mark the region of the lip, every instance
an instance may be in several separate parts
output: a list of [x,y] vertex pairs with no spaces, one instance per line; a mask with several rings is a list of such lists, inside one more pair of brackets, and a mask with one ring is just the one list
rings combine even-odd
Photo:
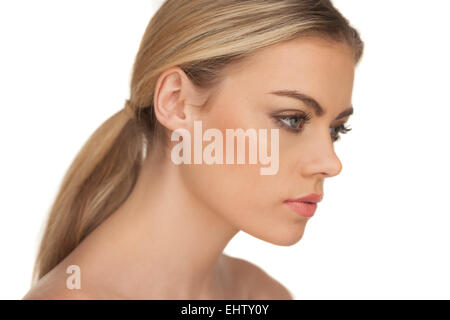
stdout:
[[323,195],[321,195],[313,193],[308,195],[304,197],[293,199],[289,199],[283,202],[287,205],[294,211],[298,214],[304,217],[312,217],[314,214],[317,208],[317,203],[321,201],[323,199]]
[[323,198],[323,195],[317,194],[316,193],[312,193],[308,195],[300,198],[294,199],[289,199],[285,201],[292,202],[303,202],[316,203],[320,202]]

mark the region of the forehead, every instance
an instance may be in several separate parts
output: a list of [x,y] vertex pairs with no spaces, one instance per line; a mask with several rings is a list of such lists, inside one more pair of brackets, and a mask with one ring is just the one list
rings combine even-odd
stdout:
[[236,92],[242,92],[259,94],[275,90],[297,90],[314,97],[323,105],[339,105],[347,108],[351,103],[351,97],[353,85],[355,64],[351,48],[344,43],[317,37],[309,37],[288,41],[260,49],[244,60],[229,67],[225,73],[225,80],[228,86]]

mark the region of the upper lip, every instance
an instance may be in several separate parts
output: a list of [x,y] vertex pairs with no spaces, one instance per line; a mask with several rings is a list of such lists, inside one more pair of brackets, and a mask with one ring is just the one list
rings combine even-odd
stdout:
[[289,199],[285,201],[292,202],[304,202],[313,203],[317,203],[321,201],[324,195],[313,193],[306,196],[299,198],[293,199]]

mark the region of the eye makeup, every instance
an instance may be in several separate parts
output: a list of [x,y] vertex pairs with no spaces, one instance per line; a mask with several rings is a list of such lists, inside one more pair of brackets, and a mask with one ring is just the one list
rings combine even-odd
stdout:
[[335,142],[341,139],[341,134],[345,134],[352,130],[351,128],[347,127],[345,123],[335,127],[331,127],[330,130],[330,135],[332,139],[333,142]]
[[[271,115],[272,118],[277,126],[288,131],[288,132],[296,134],[300,134],[303,130],[305,126],[310,122],[313,116],[311,113],[299,111],[298,108],[294,110],[287,110],[279,113],[275,113]],[[330,128],[330,135],[333,143],[337,141],[341,138],[340,134],[345,134],[353,129],[347,127],[345,123],[341,124]]]
[[278,126],[291,132],[297,134],[301,132],[306,124],[308,124],[312,118],[311,113],[297,112],[296,113],[290,112],[292,113],[285,113],[274,115],[273,118]]

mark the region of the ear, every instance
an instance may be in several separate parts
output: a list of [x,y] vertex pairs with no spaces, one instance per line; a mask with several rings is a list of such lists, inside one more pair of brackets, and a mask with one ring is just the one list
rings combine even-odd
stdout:
[[182,128],[189,130],[193,128],[193,123],[199,116],[201,107],[205,100],[202,93],[194,85],[181,68],[177,67],[172,67],[163,72],[158,79],[155,89],[154,100],[154,110],[157,120],[165,127],[172,131]]

